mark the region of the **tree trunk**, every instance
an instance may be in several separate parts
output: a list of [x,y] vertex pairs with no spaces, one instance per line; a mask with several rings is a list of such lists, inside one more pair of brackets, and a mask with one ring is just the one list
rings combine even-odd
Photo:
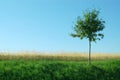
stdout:
[[89,55],[88,60],[88,64],[91,64],[91,41],[89,39]]

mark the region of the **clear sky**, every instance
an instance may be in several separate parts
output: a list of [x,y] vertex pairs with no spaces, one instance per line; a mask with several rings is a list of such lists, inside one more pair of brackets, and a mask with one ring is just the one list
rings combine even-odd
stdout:
[[96,42],[98,43],[92,43],[92,51],[95,52],[120,52],[120,4],[120,0],[0,0],[0,51],[48,51],[52,52],[53,51],[64,51],[71,52],[69,51],[76,52],[87,52],[88,50],[88,43],[87,39],[81,40],[78,38],[72,38],[70,35],[71,32],[73,32],[72,27],[75,23],[77,16],[82,16],[83,11],[87,9],[95,8],[100,10],[100,17],[107,22],[105,24],[106,28],[103,32],[105,36],[103,40]]

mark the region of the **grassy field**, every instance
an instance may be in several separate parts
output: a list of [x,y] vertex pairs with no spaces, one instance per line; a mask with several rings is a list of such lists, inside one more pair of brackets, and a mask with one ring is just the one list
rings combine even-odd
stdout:
[[29,53],[11,54],[5,53],[1,53],[0,56],[0,80],[120,80],[120,55],[116,54],[117,55],[113,54],[93,54],[92,56],[93,60],[92,61],[92,65],[88,65],[87,60],[87,54],[81,53],[82,54],[76,53],[71,53],[53,54],[45,54]]
[[[71,53],[67,52],[52,53],[37,52],[19,52],[13,53],[5,52],[1,52],[0,55],[0,60],[51,60],[66,61],[84,61],[88,60],[88,53],[84,53],[70,52]],[[114,54],[110,53],[112,54],[108,53],[92,53],[91,58],[92,56],[92,60],[112,60],[110,59],[115,60],[119,60],[120,58],[120,54],[118,53]]]

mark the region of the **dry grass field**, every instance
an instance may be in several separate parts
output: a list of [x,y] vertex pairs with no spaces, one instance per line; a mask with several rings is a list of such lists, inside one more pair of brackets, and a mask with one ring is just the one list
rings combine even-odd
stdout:
[[[82,61],[87,60],[88,56],[88,53],[84,53],[72,52],[55,52],[51,53],[47,52],[48,53],[42,52],[38,52],[32,51],[34,52],[13,52],[15,53],[7,52],[0,52],[0,60],[17,60],[15,59],[20,60],[58,60],[69,61],[73,60],[74,61]],[[115,60],[113,59],[117,60],[115,59],[119,60],[120,58],[120,54],[118,53],[92,53],[91,58],[92,56],[92,60],[110,60],[108,59]]]

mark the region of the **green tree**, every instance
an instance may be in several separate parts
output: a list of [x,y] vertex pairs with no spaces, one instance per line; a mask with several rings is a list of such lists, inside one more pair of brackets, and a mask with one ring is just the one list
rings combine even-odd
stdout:
[[74,27],[73,28],[75,32],[76,33],[72,33],[71,36],[73,37],[77,37],[81,39],[85,38],[88,39],[89,43],[89,51],[88,62],[90,65],[91,61],[91,42],[96,42],[96,40],[100,40],[105,36],[100,32],[106,27],[104,25],[105,21],[104,21],[100,18],[99,17],[99,11],[94,9],[92,10],[90,10],[85,13],[84,14],[82,18],[80,17],[78,17],[77,21]]

